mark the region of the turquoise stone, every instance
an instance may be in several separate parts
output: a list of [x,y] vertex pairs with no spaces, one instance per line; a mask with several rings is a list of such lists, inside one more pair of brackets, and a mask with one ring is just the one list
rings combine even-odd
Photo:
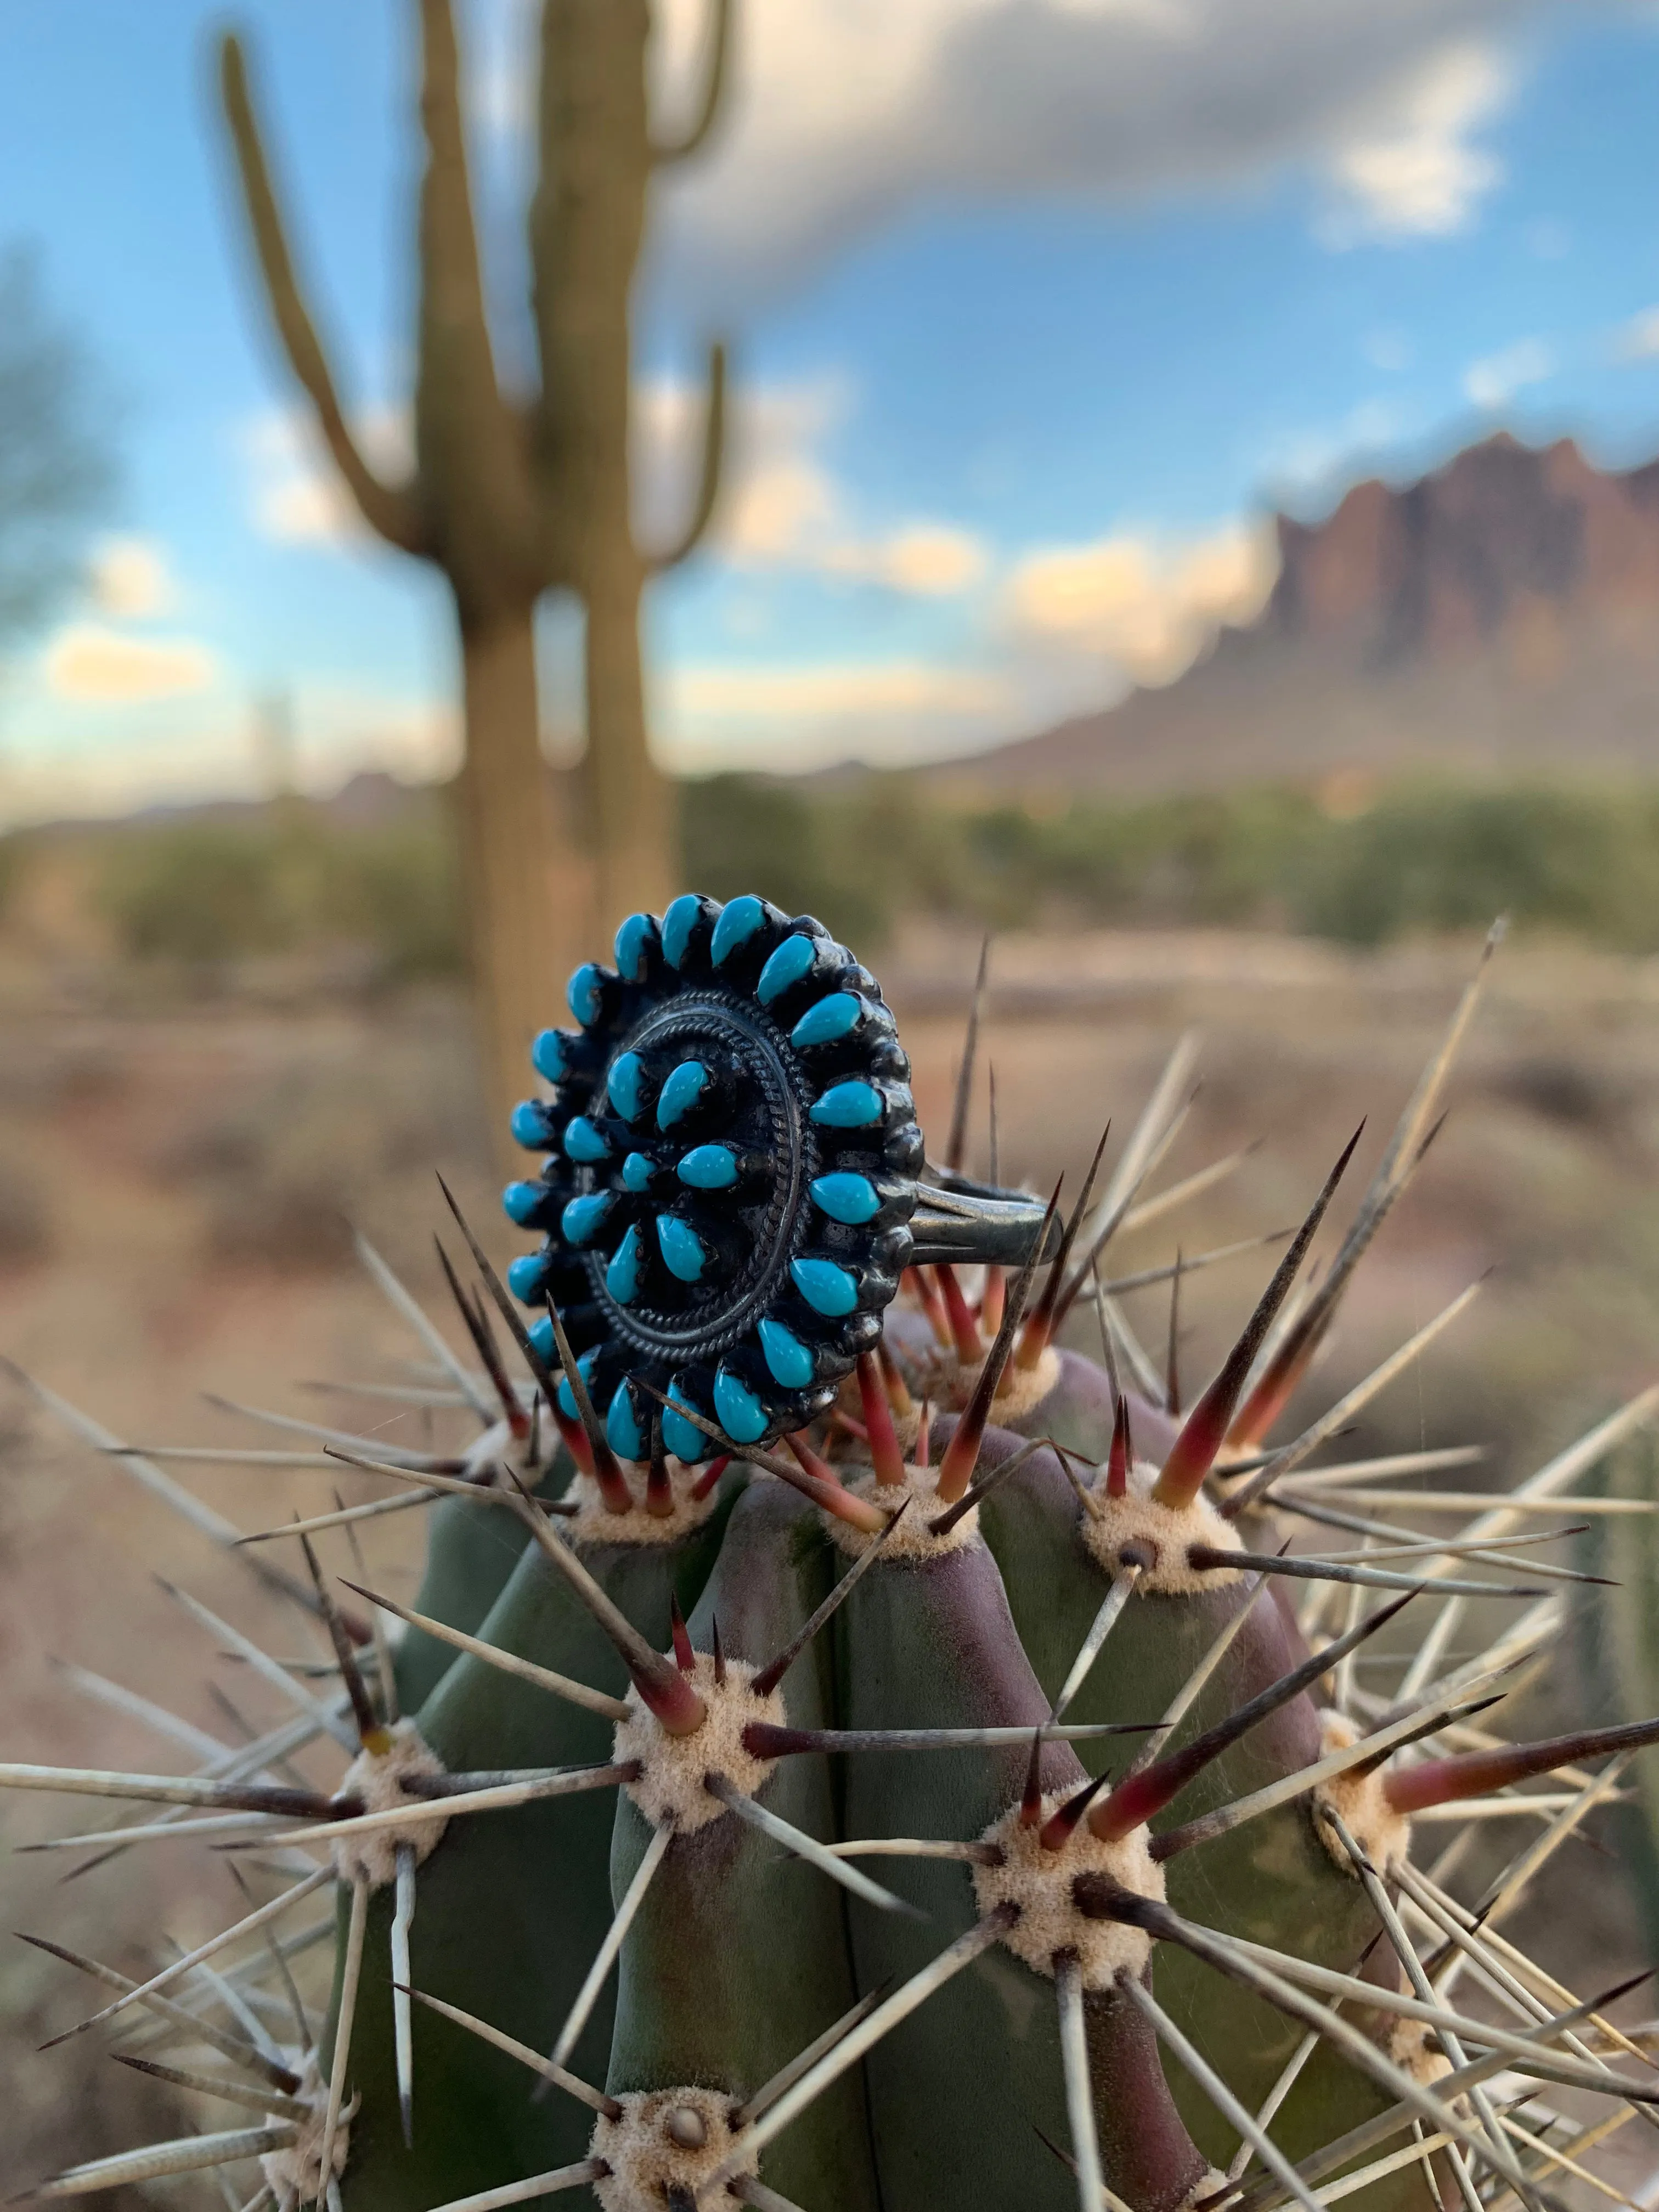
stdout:
[[674,1068],[665,1083],[658,1102],[656,1117],[659,1128],[665,1132],[696,1106],[708,1082],[708,1070],[698,1060],[687,1060]]
[[634,1152],[627,1155],[623,1164],[622,1177],[624,1186],[629,1192],[636,1194],[644,1193],[648,1188],[655,1170],[653,1162],[644,1152]]
[[754,1392],[723,1365],[717,1372],[714,1386],[715,1414],[728,1435],[739,1443],[752,1443],[763,1435],[768,1425],[768,1411]]
[[681,965],[687,950],[690,934],[701,915],[701,902],[696,895],[687,894],[676,898],[665,911],[661,930],[661,941],[665,957],[670,965],[678,969]]
[[835,1172],[817,1177],[808,1186],[813,1200],[825,1214],[840,1224],[856,1226],[869,1221],[879,1209],[881,1202],[878,1191],[866,1177],[848,1172]]
[[639,1228],[636,1224],[627,1230],[608,1266],[605,1279],[608,1292],[619,1304],[627,1305],[637,1296],[641,1243]]
[[614,1193],[600,1191],[574,1198],[564,1206],[561,1218],[562,1230],[568,1242],[577,1246],[587,1243],[596,1233],[614,1204]]
[[621,1459],[637,1462],[644,1455],[645,1445],[628,1385],[625,1382],[618,1386],[611,1401],[605,1420],[605,1433],[611,1448]]
[[510,1131],[515,1141],[527,1149],[548,1149],[551,1141],[548,1126],[548,1109],[541,1101],[524,1100],[514,1106],[510,1120]]
[[568,1060],[564,1036],[556,1029],[546,1029],[538,1035],[532,1046],[531,1059],[536,1069],[548,1082],[557,1083],[568,1073]]
[[514,1296],[522,1303],[528,1304],[538,1302],[549,1272],[547,1255],[538,1253],[519,1255],[509,1263],[507,1274],[507,1285]]
[[814,1379],[815,1365],[812,1352],[786,1328],[767,1316],[759,1320],[757,1331],[767,1366],[776,1381],[785,1388],[797,1389],[807,1388]]
[[765,918],[762,901],[752,896],[743,896],[726,905],[714,930],[710,951],[711,962],[717,966],[756,933]]
[[503,1209],[510,1219],[520,1226],[528,1226],[545,1192],[545,1187],[538,1182],[526,1181],[515,1181],[506,1187],[502,1194]]
[[568,1123],[564,1134],[563,1147],[568,1158],[579,1164],[593,1164],[607,1159],[611,1152],[609,1142],[601,1130],[586,1116],[576,1116]]
[[[578,1405],[568,1379],[562,1376],[556,1395],[560,1408],[569,1419],[580,1419]],[[579,1357],[577,1367],[590,1391],[598,1356],[598,1347]],[[556,1348],[553,1340],[550,1319],[546,1319],[546,1339],[550,1356],[556,1356]]]
[[607,1093],[612,1107],[621,1118],[630,1124],[635,1121],[641,1110],[640,1087],[644,1071],[639,1054],[631,1051],[622,1054],[611,1071],[607,1082]]
[[799,933],[789,936],[775,949],[763,966],[756,988],[756,995],[761,1006],[767,1006],[810,971],[815,957],[815,940]]
[[617,930],[614,942],[617,969],[624,979],[636,983],[643,979],[646,958],[657,937],[656,924],[648,913],[637,913],[626,919]]
[[819,1259],[794,1259],[790,1263],[790,1274],[801,1295],[816,1311],[830,1318],[842,1317],[855,1310],[859,1286],[852,1273],[829,1261]]
[[691,1463],[708,1457],[711,1449],[711,1442],[696,1425],[678,1410],[672,1395],[663,1413],[663,1437],[665,1448],[682,1462]]
[[861,1002],[855,994],[842,992],[830,994],[815,1003],[796,1023],[791,1033],[791,1042],[799,1048],[831,1042],[844,1037],[856,1024],[861,1010]]
[[711,1144],[696,1146],[678,1161],[677,1172],[680,1181],[691,1188],[702,1190],[719,1190],[732,1188],[737,1181],[737,1163],[733,1152],[725,1145]]
[[583,1027],[590,1026],[598,1018],[602,1001],[603,971],[594,963],[587,962],[573,973],[567,988],[567,998],[572,1014]]
[[863,1127],[880,1121],[885,1107],[880,1093],[866,1081],[851,1080],[836,1085],[824,1093],[811,1109],[809,1118],[817,1125],[832,1127]]
[[658,1240],[665,1263],[677,1279],[693,1284],[702,1278],[708,1257],[706,1247],[686,1222],[671,1214],[659,1215],[656,1223]]

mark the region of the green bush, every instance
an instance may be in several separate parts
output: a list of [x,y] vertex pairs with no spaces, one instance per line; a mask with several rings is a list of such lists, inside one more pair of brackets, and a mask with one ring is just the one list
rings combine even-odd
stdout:
[[458,971],[460,963],[460,907],[453,844],[440,806],[414,802],[391,823],[360,829],[337,825],[319,809],[295,801],[240,819],[198,817],[153,829],[130,829],[107,840],[98,875],[97,896],[130,957],[204,967],[277,953],[318,953],[338,946],[364,950],[386,980]]
[[1353,822],[1330,825],[1303,855],[1292,895],[1293,919],[1309,933],[1373,945],[1413,933],[1434,933],[1475,927],[1501,910],[1517,921],[1576,935],[1620,950],[1644,953],[1659,948],[1659,800],[1653,793],[1574,792],[1534,787],[1470,791],[1424,785],[1398,788]]

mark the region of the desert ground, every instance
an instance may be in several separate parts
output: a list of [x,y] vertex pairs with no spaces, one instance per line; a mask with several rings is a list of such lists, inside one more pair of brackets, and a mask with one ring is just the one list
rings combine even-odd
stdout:
[[[441,993],[387,1001],[128,996],[32,976],[0,997],[0,1353],[128,1441],[281,1445],[204,1394],[400,1439],[455,1419],[319,1385],[406,1378],[421,1350],[354,1261],[349,1223],[362,1228],[448,1329],[433,1245],[441,1169],[501,1260],[512,1250],[470,1067],[465,1007]],[[1361,1273],[1337,1340],[1301,1403],[1322,1404],[1478,1277],[1490,1276],[1472,1314],[1364,1415],[1353,1449],[1479,1442],[1489,1458],[1458,1482],[1482,1486],[1522,1474],[1659,1372],[1659,966],[1533,942],[1502,951],[1452,1086],[1449,1121]],[[1065,1167],[1073,1188],[1109,1115],[1119,1143],[1182,1034],[1201,1032],[1196,1097],[1158,1184],[1253,1142],[1258,1149],[1200,1203],[1114,1249],[1117,1273],[1292,1223],[1362,1117],[1351,1205],[1475,962],[1475,940],[1359,956],[1285,939],[1149,933],[1005,939],[995,949],[983,1054],[996,1073],[1000,1174],[1042,1189]],[[277,1717],[272,1693],[161,1589],[161,1574],[282,1655],[310,1649],[239,1558],[207,1541],[0,1372],[0,1756],[183,1770],[190,1755],[98,1698],[65,1665],[88,1669],[226,1741]],[[40,1932],[127,1968],[210,1931],[237,1902],[223,1862],[197,1844],[141,1846],[66,1884],[64,1858],[15,1846],[104,1822],[91,1800],[0,1797],[2,1928]],[[54,2166],[176,2128],[173,2094],[112,2063],[95,2034],[42,2054],[34,2046],[92,2009],[90,1984],[9,1938],[0,1954],[0,2069],[8,2085],[0,2183],[9,2194]],[[1526,1929],[1547,1964],[1584,1982],[1644,1953],[1637,1907],[1595,1824],[1553,1860]],[[914,1062],[921,1118],[937,1138],[946,1124],[976,945],[959,934],[915,931],[881,963]],[[244,1530],[380,1490],[371,1476],[179,1462],[178,1479]],[[1204,1381],[1272,1265],[1259,1251],[1188,1279],[1180,1364],[1189,1392]],[[413,1590],[422,1514],[374,1522],[365,1542],[380,1588]],[[1583,1711],[1585,1692],[1566,1649],[1548,1683],[1528,1692],[1528,1722]],[[1633,2190],[1659,2161],[1638,2127],[1608,2146],[1607,2170]],[[1127,1310],[1161,1364],[1168,1308],[1161,1289],[1131,1295]],[[970,1164],[987,1167],[985,1087],[980,1084]],[[1513,1835],[1466,1867],[1472,1884],[1516,1845]],[[1551,1902],[1572,1897],[1571,1937]],[[1342,1200],[1320,1245],[1334,1250]],[[176,2202],[216,2201],[190,2184]]]

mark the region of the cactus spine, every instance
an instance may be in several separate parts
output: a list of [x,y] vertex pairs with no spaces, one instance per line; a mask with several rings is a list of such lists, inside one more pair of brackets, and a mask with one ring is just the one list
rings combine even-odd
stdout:
[[[316,1690],[189,1599],[199,1624],[278,1685],[297,1715],[224,1768],[181,1777],[6,1765],[0,1784],[141,1802],[140,1826],[67,1838],[76,1849],[204,1834],[289,1885],[145,1986],[60,1951],[118,1994],[98,2019],[159,2020],[142,2062],[177,2087],[252,2107],[260,2124],[181,2137],[54,2176],[42,2196],[262,2160],[261,2209],[324,2199],[348,2212],[474,2212],[583,2190],[607,2212],[744,2203],[764,2212],[1013,2211],[1258,2212],[1362,2197],[1368,2212],[1542,2200],[1619,2117],[1659,2104],[1640,2046],[1515,1948],[1501,1927],[1534,1869],[1659,1731],[1652,1719],[1526,1744],[1498,1733],[1509,1669],[1558,1644],[1583,1576],[1537,1554],[1537,1521],[1653,1415],[1650,1389],[1443,1541],[1378,1518],[1375,1464],[1315,1457],[1469,1304],[1470,1291],[1289,1442],[1265,1447],[1330,1323],[1343,1287],[1431,1141],[1472,990],[1399,1122],[1319,1291],[1297,1282],[1355,1146],[1332,1166],[1218,1371],[1186,1410],[1099,1293],[1106,1362],[1056,1359],[1050,1340],[1070,1289],[1109,1249],[1089,1177],[1066,1216],[922,1166],[902,1054],[875,981],[811,919],[690,897],[619,931],[617,968],[579,970],[570,994],[579,1027],[537,1042],[553,1091],[514,1117],[544,1173],[507,1190],[508,1214],[547,1236],[501,1280],[462,1222],[481,1286],[450,1279],[473,1357],[464,1362],[371,1257],[479,1433],[449,1458],[313,1431],[433,1507],[433,1559],[415,1607],[325,1576],[313,1541],[375,1516],[386,1501],[266,1531],[241,1554],[327,1629],[337,1670]],[[1466,1899],[1413,1853],[1413,1823],[1535,1815],[1528,1783],[1560,1771],[1569,1796],[1483,1895]],[[330,1887],[338,1928],[326,2032],[252,2033],[282,1997],[259,1945]],[[1160,1154],[1184,1073],[1130,1138],[1101,1204],[1121,1222]],[[350,1762],[330,1790],[271,1770],[327,1736]],[[238,1534],[140,1454],[121,1462],[228,1544]],[[185,1977],[213,1957],[240,1995],[229,2029]],[[1612,2100],[1586,2127],[1535,2106],[1544,2084]],[[1470,1656],[1454,1648],[1471,1600],[1499,1610],[1497,1632]],[[92,1442],[117,1440],[42,1392]],[[1063,1442],[1103,1422],[1103,1450]],[[374,1622],[409,1626],[394,1657]]]
[[[672,793],[647,746],[637,619],[647,576],[689,556],[708,526],[720,483],[724,435],[724,350],[710,349],[700,477],[680,538],[659,554],[636,547],[630,515],[629,303],[653,167],[695,154],[713,127],[725,82],[731,0],[714,0],[705,75],[694,123],[676,144],[653,141],[644,80],[650,21],[645,0],[545,0],[542,13],[539,173],[528,222],[542,385],[526,402],[502,382],[489,325],[465,141],[459,57],[450,0],[420,0],[421,120],[426,156],[419,197],[415,472],[398,484],[379,477],[357,442],[296,266],[258,123],[240,40],[227,35],[221,51],[222,103],[268,304],[283,348],[341,477],[367,524],[391,545],[441,568],[454,601],[461,651],[465,754],[457,793],[472,952],[494,1127],[503,1128],[528,1040],[556,1000],[571,949],[619,921],[640,890],[665,902],[678,871]],[[534,635],[535,605],[548,589],[574,592],[586,606],[586,834],[559,820],[540,750]]]

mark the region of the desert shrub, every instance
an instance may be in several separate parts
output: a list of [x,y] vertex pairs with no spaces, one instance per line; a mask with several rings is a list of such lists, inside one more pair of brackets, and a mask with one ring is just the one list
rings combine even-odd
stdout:
[[453,973],[460,963],[460,907],[453,848],[442,811],[435,801],[411,805],[391,821],[366,827],[337,824],[321,810],[295,801],[236,819],[202,817],[112,836],[105,846],[96,894],[124,951],[134,958],[211,967],[261,955],[356,946],[370,954],[376,974],[386,980]]

